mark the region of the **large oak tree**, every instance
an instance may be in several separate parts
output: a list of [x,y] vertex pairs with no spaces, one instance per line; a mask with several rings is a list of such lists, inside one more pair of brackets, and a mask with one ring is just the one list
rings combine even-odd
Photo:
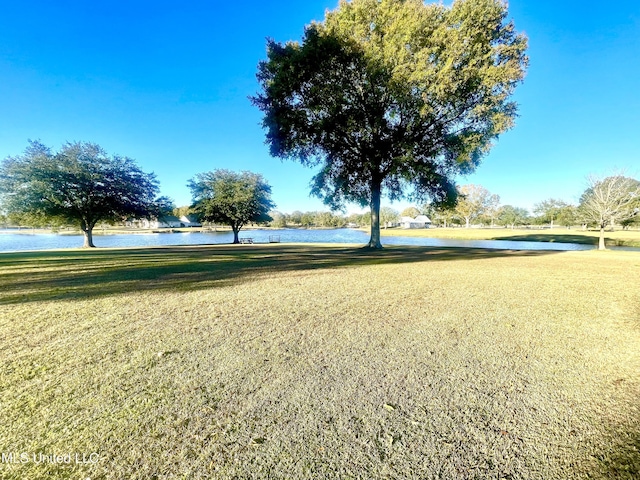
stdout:
[[457,196],[454,175],[473,171],[498,135],[513,126],[517,106],[509,100],[514,88],[523,78],[527,62],[525,35],[516,33],[513,23],[508,21],[506,3],[501,0],[456,0],[450,8],[440,4],[425,5],[421,0],[342,0],[337,9],[327,13],[324,22],[312,24],[305,29],[302,41],[282,44],[269,39],[266,60],[260,63],[258,77],[263,90],[251,100],[264,114],[263,124],[272,156],[300,161],[304,165],[321,167],[312,182],[312,192],[332,207],[341,207],[346,202],[356,202],[371,209],[371,235],[368,247],[380,248],[380,203],[383,192],[393,201],[408,192],[416,199],[430,198],[435,204],[453,205]]
[[122,220],[128,217],[148,217],[157,215],[173,207],[170,200],[164,197],[156,198],[158,187],[155,175],[142,172],[132,159],[119,156],[110,156],[97,144],[86,142],[66,143],[57,154],[41,143],[32,141],[22,156],[6,158],[0,167],[0,199],[2,206],[9,214],[39,222],[63,222],[77,224],[84,234],[84,247],[94,247],[92,232],[97,222]]

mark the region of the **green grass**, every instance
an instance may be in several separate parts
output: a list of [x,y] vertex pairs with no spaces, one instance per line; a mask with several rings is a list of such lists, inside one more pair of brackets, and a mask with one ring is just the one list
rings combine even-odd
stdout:
[[[559,228],[539,230],[491,228],[441,228],[419,229],[404,229],[395,228],[381,230],[382,236],[398,236],[479,240],[503,240],[541,242],[573,243],[593,245],[598,245],[599,231]],[[605,232],[605,242],[607,246],[617,246],[640,247],[640,230],[618,230]]]
[[5,453],[98,455],[97,464],[0,463],[0,479],[290,478],[635,479],[640,473],[640,254],[634,252],[534,252],[414,247],[388,248],[381,252],[367,252],[351,247],[283,244],[18,253],[0,256],[0,449]]

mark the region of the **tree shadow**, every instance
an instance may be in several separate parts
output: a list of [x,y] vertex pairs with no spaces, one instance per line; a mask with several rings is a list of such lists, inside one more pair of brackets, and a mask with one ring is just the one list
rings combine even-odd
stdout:
[[624,442],[619,441],[617,444],[612,445],[609,451],[602,453],[597,459],[603,474],[610,479],[636,479],[640,478],[640,432],[636,432]]
[[[495,237],[494,240],[519,241],[557,243],[570,243],[592,245],[598,245],[598,237],[594,237],[586,235],[574,234],[576,235],[568,234],[559,234],[547,233],[535,234],[526,234],[513,236]],[[614,241],[611,239],[605,239],[611,242]]]
[[146,248],[54,251],[0,254],[0,304],[12,304],[30,302],[90,298],[131,292],[152,291],[190,291],[236,284],[245,284],[272,273],[351,267],[379,264],[396,264],[441,261],[461,261],[473,259],[489,259],[503,257],[531,257],[551,255],[560,252],[548,251],[530,251],[441,247],[387,247],[382,250],[367,250],[357,247],[305,245],[288,245],[178,246]]

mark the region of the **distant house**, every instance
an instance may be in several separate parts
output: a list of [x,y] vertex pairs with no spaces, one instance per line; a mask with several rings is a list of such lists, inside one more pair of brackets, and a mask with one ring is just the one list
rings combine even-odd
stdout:
[[427,216],[423,215],[418,215],[415,220],[416,222],[420,223],[424,223],[424,228],[429,228],[432,222]]
[[178,217],[172,215],[163,216],[152,220],[148,222],[148,228],[179,228],[185,226]]
[[186,215],[180,217],[180,221],[184,224],[185,227],[200,227],[203,225],[197,220],[196,216],[192,215]]
[[427,216],[423,215],[418,215],[415,219],[411,217],[402,217],[400,222],[400,226],[405,229],[410,229],[429,228],[432,222]]
[[177,216],[167,215],[168,216],[163,216],[156,219],[148,220],[141,220],[140,223],[143,228],[173,228],[196,227],[200,227],[203,225],[193,216],[183,216],[179,218]]

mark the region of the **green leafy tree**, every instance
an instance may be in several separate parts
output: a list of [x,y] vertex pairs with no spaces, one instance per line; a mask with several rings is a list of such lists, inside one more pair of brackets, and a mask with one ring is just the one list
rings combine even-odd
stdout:
[[266,182],[261,175],[245,171],[240,173],[219,169],[211,172],[199,173],[187,183],[191,191],[193,202],[191,208],[203,221],[223,223],[230,226],[234,234],[233,244],[239,243],[238,233],[249,222],[257,223],[270,221],[273,219],[267,213],[276,206],[271,199],[271,188]]
[[383,191],[392,201],[409,192],[416,199],[431,198],[435,203],[453,205],[457,196],[453,175],[473,171],[498,135],[513,126],[517,106],[509,100],[516,86],[523,78],[526,66],[526,36],[516,33],[513,23],[507,21],[506,3],[501,0],[457,0],[449,8],[441,3],[425,5],[421,0],[342,0],[336,10],[327,13],[324,22],[311,24],[305,30],[302,42],[278,43],[269,39],[267,47],[268,59],[260,63],[258,77],[263,90],[251,100],[264,114],[263,124],[272,156],[297,160],[305,165],[321,167],[312,183],[312,193],[334,209],[352,201],[370,207],[371,227],[370,248],[380,248],[380,204]]
[[433,211],[432,220],[436,221],[445,228],[450,226],[455,223],[459,225],[459,218],[456,213],[455,208],[446,206],[436,206]]
[[490,220],[491,227],[494,227],[495,221],[499,215],[501,210],[500,205],[500,199],[499,195],[495,194],[490,194],[487,199],[485,204],[484,213],[485,217]]
[[578,211],[576,206],[572,205],[567,205],[558,211],[556,219],[557,223],[568,228],[574,225],[578,222]]
[[289,219],[292,224],[298,225],[302,224],[302,217],[303,213],[301,211],[297,210],[296,210],[289,215]]
[[402,211],[400,215],[403,217],[409,217],[414,218],[419,215],[421,214],[420,210],[415,207],[407,207]]
[[277,211],[271,211],[267,213],[272,219],[270,226],[277,228],[283,228],[287,226],[287,215],[281,212]]
[[640,182],[632,178],[627,177],[621,174],[617,174],[604,178],[592,176],[588,178],[589,186],[581,196],[579,208],[580,214],[588,223],[595,224],[600,231],[599,240],[599,250],[606,250],[604,235],[605,228],[609,225],[613,225],[615,221],[622,221],[632,218],[637,215],[640,207]]
[[313,212],[303,212],[300,219],[300,223],[302,226],[309,227],[315,225],[315,213]]
[[533,212],[541,223],[549,223],[551,229],[554,229],[554,221],[557,221],[558,217],[563,209],[565,209],[568,205],[567,203],[561,200],[551,198],[534,205]]
[[370,216],[370,212],[366,212],[361,214],[357,213],[352,214],[348,218],[349,223],[353,223],[359,227],[365,227],[370,226],[371,222]]
[[167,197],[156,198],[158,187],[154,174],[143,173],[129,157],[109,156],[98,144],[86,142],[66,143],[57,154],[40,142],[32,141],[22,156],[5,158],[0,168],[0,200],[8,213],[35,223],[72,224],[78,225],[84,234],[84,247],[93,247],[93,229],[98,222],[114,222],[130,217],[150,217],[172,205]]
[[400,220],[400,216],[397,210],[387,206],[381,208],[380,213],[380,219],[386,230],[388,224],[397,222]]
[[633,216],[630,217],[622,220],[621,219],[620,223],[623,228],[624,229],[628,229],[632,227],[639,228],[640,226],[640,203],[637,209],[635,209]]
[[316,212],[316,225],[320,227],[331,227],[335,225],[335,220],[334,215],[330,212],[325,211],[321,212]]
[[470,222],[485,214],[497,197],[499,203],[499,197],[493,195],[485,188],[479,185],[468,184],[459,188],[459,196],[455,211],[458,216],[465,220],[466,229],[470,227]]
[[509,205],[504,205],[501,209],[497,219],[498,223],[505,226],[509,226],[513,229],[517,225],[523,225],[527,223],[529,217],[529,213],[526,209]]
[[314,212],[306,212],[309,217],[305,224],[312,225],[318,227],[339,227],[343,226],[346,222],[345,218],[341,216],[328,211],[318,211]]
[[179,218],[181,217],[190,215],[192,213],[191,210],[190,206],[186,205],[188,206],[183,206],[174,208],[171,212],[171,214]]

